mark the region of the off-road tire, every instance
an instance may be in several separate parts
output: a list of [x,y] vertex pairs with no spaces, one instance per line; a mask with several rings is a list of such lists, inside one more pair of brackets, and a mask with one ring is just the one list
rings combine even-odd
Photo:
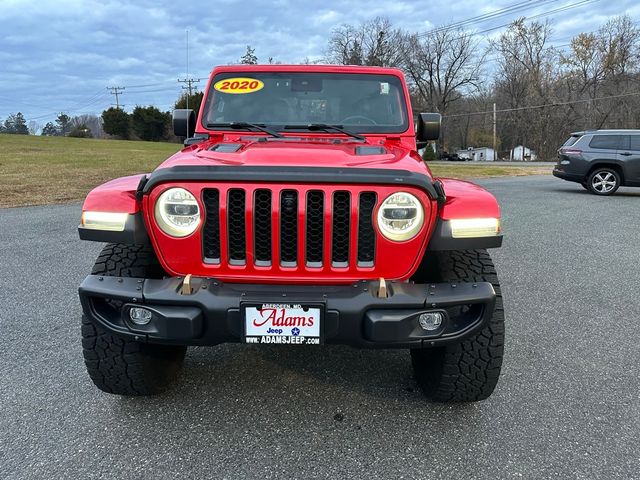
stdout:
[[433,282],[491,282],[496,293],[496,305],[489,323],[479,332],[459,343],[437,348],[411,349],[411,356],[415,379],[423,392],[430,400],[438,402],[468,402],[484,400],[489,397],[497,385],[502,365],[504,344],[504,311],[500,285],[492,260],[486,250],[456,251],[432,252],[430,258],[431,262],[428,275],[429,280]]
[[[167,389],[181,368],[187,347],[139,343],[111,333],[90,321],[83,314],[81,331],[84,361],[88,372],[94,384],[101,390],[109,393],[130,396],[140,396],[158,394]],[[92,270],[92,274],[110,276],[152,278],[162,278],[164,273],[151,246],[138,245],[108,244],[98,257]]]

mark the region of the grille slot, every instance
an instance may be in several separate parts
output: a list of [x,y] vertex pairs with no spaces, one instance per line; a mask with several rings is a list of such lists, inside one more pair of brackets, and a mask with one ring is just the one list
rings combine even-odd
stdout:
[[349,252],[350,228],[350,197],[349,192],[343,191],[338,191],[334,193],[333,204],[332,246],[332,265],[339,267],[344,267],[348,266]]
[[309,191],[307,195],[307,203],[306,207],[307,212],[306,223],[306,262],[309,267],[321,267],[323,260],[323,253],[324,209],[324,193],[321,191]]
[[[332,190],[328,191],[300,189],[272,190],[263,186],[240,188],[236,186],[202,190],[202,200],[204,205],[202,239],[203,262],[210,264],[227,264],[233,266],[248,266],[252,265],[277,269],[281,267],[296,268],[349,268],[353,269],[373,267],[376,255],[376,234],[373,217],[377,199],[376,192],[362,191],[353,194],[344,190]],[[331,205],[331,212],[326,211]]]
[[280,203],[280,252],[281,264],[284,266],[295,266],[297,258],[298,219],[298,192],[294,190],[285,190],[281,192]]
[[254,247],[256,263],[258,265],[266,266],[271,264],[272,240],[271,216],[272,214],[272,194],[270,190],[263,189],[255,190],[254,205]]
[[228,221],[228,237],[229,259],[230,264],[235,265],[243,265],[246,261],[245,204],[245,191],[241,189],[230,189],[228,195],[228,205],[227,209]]
[[373,213],[376,203],[376,194],[373,192],[364,192],[360,194],[359,207],[358,234],[358,246],[357,257],[359,266],[370,267],[374,265],[375,247],[375,232],[373,224]]
[[219,203],[219,191],[212,189],[203,190],[203,201],[206,211],[204,228],[203,229],[203,255],[206,263],[220,263],[220,232]]

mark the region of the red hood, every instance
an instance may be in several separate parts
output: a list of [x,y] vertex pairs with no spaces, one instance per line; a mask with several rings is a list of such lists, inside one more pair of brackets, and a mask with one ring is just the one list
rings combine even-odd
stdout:
[[[289,137],[285,140],[277,140],[257,141],[257,137],[249,138],[238,136],[227,136],[223,141],[217,140],[208,141],[182,150],[163,162],[158,168],[167,168],[177,166],[203,165],[222,166],[280,166],[284,167],[297,166],[323,166],[337,168],[377,168],[406,170],[430,175],[428,168],[417,154],[398,142],[385,142],[384,139],[370,138],[366,143],[346,141],[335,142],[335,137],[318,137],[301,139],[297,137]],[[210,150],[218,145],[230,145],[238,145],[237,151],[230,153]],[[357,151],[357,147],[365,147],[366,153]],[[375,152],[375,148],[381,148],[381,153]]]

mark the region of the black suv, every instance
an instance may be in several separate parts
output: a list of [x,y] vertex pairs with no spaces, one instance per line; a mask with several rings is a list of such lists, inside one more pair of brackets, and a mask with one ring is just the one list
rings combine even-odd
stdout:
[[582,184],[584,188],[597,195],[611,195],[621,186],[633,186],[640,187],[640,130],[599,130],[574,133],[558,151],[558,162],[552,174],[557,177]]

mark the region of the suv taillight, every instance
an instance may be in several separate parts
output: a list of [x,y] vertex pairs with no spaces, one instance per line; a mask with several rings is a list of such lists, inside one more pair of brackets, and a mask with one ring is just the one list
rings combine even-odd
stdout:
[[576,155],[578,156],[582,154],[582,150],[578,149],[560,149],[560,153],[566,155]]

